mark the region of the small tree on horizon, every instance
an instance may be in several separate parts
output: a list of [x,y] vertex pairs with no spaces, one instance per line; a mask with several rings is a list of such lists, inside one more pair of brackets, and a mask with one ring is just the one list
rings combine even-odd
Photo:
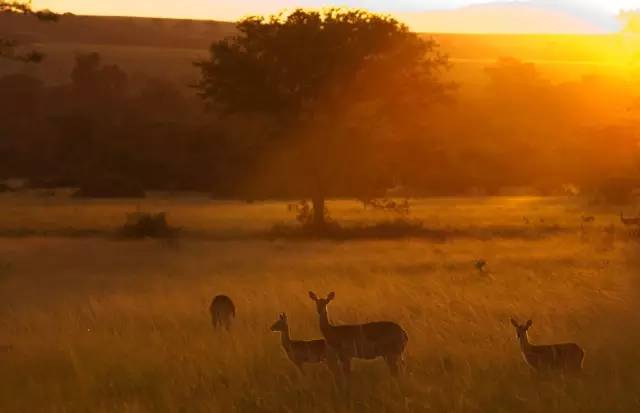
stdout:
[[[48,10],[33,10],[30,0],[26,1],[0,1],[0,14],[9,13],[27,15],[33,16],[39,20],[45,22],[50,22],[58,20],[58,15]],[[19,44],[16,40],[8,38],[0,37],[0,58],[8,59],[30,63],[38,63],[44,58],[43,54],[37,51],[31,51],[24,53],[20,53],[17,51]]]
[[[368,157],[374,150],[384,151],[383,139],[407,133],[411,125],[417,125],[420,117],[410,115],[445,96],[449,85],[440,80],[440,73],[448,67],[447,58],[438,52],[438,45],[432,40],[425,40],[391,17],[373,14],[363,10],[333,9],[321,11],[296,10],[290,14],[246,18],[237,24],[237,35],[212,44],[210,59],[195,63],[203,73],[197,88],[201,96],[213,106],[225,113],[253,113],[272,119],[277,125],[275,137],[289,137],[285,144],[297,148],[288,155],[303,163],[307,189],[302,196],[311,198],[313,206],[313,223],[318,229],[325,226],[325,200],[329,192],[330,175],[350,168],[349,162],[355,158],[359,164],[366,165],[360,176],[370,175],[384,163],[394,163],[381,153]],[[270,144],[276,146],[275,138]],[[344,154],[350,151],[350,158]]]

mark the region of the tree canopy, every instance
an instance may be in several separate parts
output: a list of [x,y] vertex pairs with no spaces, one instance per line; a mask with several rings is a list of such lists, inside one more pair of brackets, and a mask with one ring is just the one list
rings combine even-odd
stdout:
[[438,52],[438,46],[433,40],[425,40],[391,17],[374,14],[361,10],[329,9],[324,11],[297,10],[290,14],[281,14],[268,17],[250,17],[239,22],[237,35],[212,44],[210,58],[196,63],[203,73],[197,87],[201,96],[213,106],[228,113],[252,113],[277,119],[276,136],[287,136],[299,144],[296,151],[289,152],[288,160],[303,159],[305,165],[299,167],[309,178],[305,195],[313,199],[316,224],[323,225],[324,202],[333,174],[335,179],[356,179],[358,164],[368,163],[367,171],[374,174],[372,166],[382,166],[383,162],[371,162],[374,158],[379,159],[384,144],[380,139],[375,145],[373,140],[392,137],[416,122],[416,110],[423,109],[446,95],[449,85],[441,81],[441,72],[447,68],[447,58]]

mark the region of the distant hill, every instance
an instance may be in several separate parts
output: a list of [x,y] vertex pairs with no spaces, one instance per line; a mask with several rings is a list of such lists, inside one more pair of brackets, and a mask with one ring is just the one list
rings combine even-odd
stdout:
[[[118,64],[133,77],[150,76],[169,80],[185,88],[197,80],[198,74],[192,63],[196,60],[206,57],[208,48],[212,42],[234,33],[234,24],[224,22],[123,17],[64,16],[58,23],[43,23],[29,17],[0,14],[0,35],[8,35],[43,51],[46,55],[45,61],[38,65],[28,65],[0,60],[0,76],[17,72],[38,76],[48,83],[67,83],[76,53],[100,52],[105,62]],[[560,35],[452,34],[425,34],[440,43],[442,51],[449,55],[453,64],[451,77],[464,84],[478,84],[484,81],[484,68],[502,57],[512,57],[536,63],[542,70],[559,79],[571,79],[587,74],[627,74],[633,55],[638,53],[638,38],[630,39],[620,35]]]
[[65,43],[173,48],[194,49],[205,49],[215,40],[233,33],[234,24],[226,22],[127,17],[109,17],[65,15],[56,23],[43,23],[31,17],[14,14],[0,14],[0,35],[7,36],[29,43]]

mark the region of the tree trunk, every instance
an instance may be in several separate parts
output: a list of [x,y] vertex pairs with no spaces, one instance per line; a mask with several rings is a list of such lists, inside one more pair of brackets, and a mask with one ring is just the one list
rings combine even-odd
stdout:
[[325,220],[325,197],[321,195],[313,196],[312,202],[313,206],[313,226],[319,229],[323,229],[326,223]]

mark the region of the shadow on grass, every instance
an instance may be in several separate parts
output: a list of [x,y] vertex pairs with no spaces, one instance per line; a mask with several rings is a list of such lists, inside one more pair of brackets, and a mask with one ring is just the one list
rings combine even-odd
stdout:
[[273,240],[277,239],[292,240],[364,240],[421,239],[437,242],[444,242],[460,239],[490,240],[495,239],[514,239],[529,240],[542,239],[565,234],[578,233],[575,228],[554,225],[533,227],[492,225],[486,226],[433,227],[425,226],[422,222],[403,219],[379,222],[374,224],[342,225],[332,222],[320,229],[314,227],[292,224],[277,224],[268,229],[258,230],[233,229],[205,230],[172,227],[161,219],[150,219],[146,218],[115,229],[66,228],[46,229],[41,230],[29,228],[21,229],[0,229],[0,238],[56,237],[61,238],[104,238],[116,240],[167,239],[214,241],[257,240]]
[[476,239],[485,240],[497,238],[510,239],[538,239],[571,232],[571,228],[563,228],[557,225],[534,227],[536,228],[517,226],[494,226],[455,228],[454,227],[436,228],[427,227],[420,221],[415,221],[404,219],[390,220],[368,225],[343,226],[333,222],[328,224],[321,228],[310,226],[296,226],[281,224],[275,225],[267,234],[267,238],[288,239],[326,239],[347,240],[370,239],[400,239],[405,238],[424,239],[439,242],[445,242],[452,239]]

